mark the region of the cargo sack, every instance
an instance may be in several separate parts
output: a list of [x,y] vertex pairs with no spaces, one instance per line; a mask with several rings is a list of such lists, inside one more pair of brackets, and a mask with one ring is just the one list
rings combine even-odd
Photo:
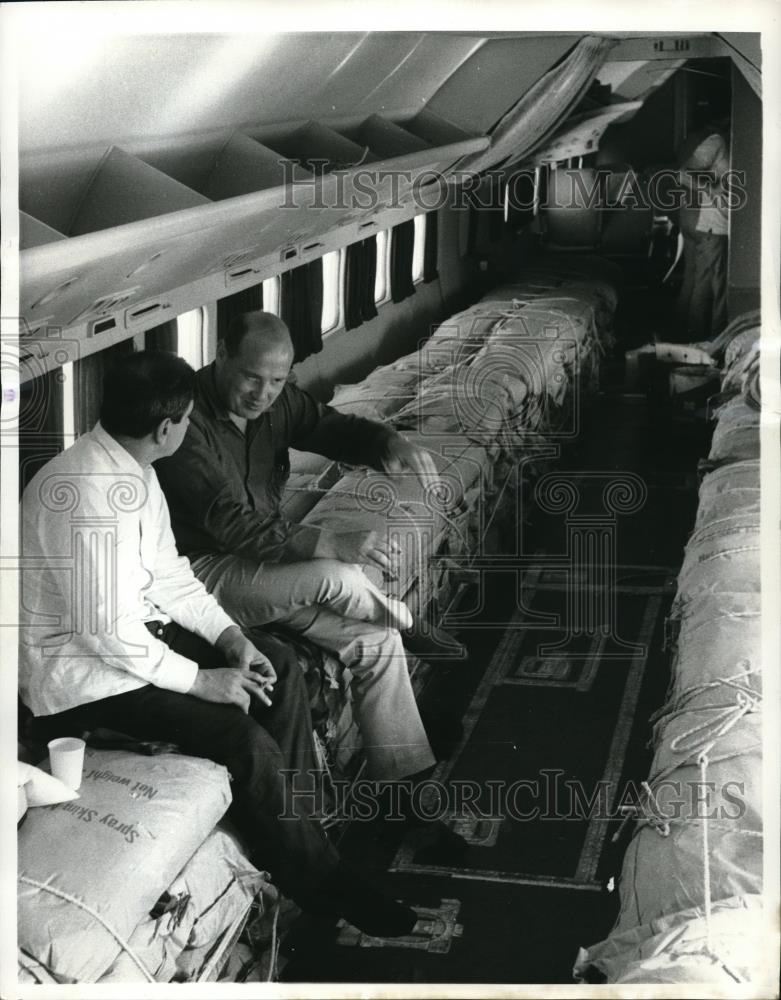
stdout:
[[413,368],[405,370],[394,370],[388,367],[384,367],[373,372],[359,384],[337,385],[330,405],[342,412],[382,422],[414,399],[417,394],[420,381],[420,373]]
[[756,980],[756,971],[766,965],[766,957],[761,954],[767,917],[760,895],[746,895],[723,900],[714,904],[711,919],[709,951],[708,930],[702,906],[681,911],[627,930],[616,930],[605,941],[580,951],[574,969],[575,978],[582,981],[592,967],[599,970],[610,983],[723,983],[727,994],[736,982]]
[[172,753],[151,757],[88,748],[85,754],[84,773],[79,799],[31,811],[19,836],[18,938],[20,948],[69,982],[95,982],[122,951],[134,929],[226,811],[231,799],[226,769],[211,761]]
[[743,515],[758,515],[760,510],[760,464],[758,460],[746,460],[719,467],[704,477],[699,489],[699,503],[696,520],[695,530],[714,522],[737,518]]
[[[168,887],[164,896],[137,926],[129,940],[130,949],[161,982],[176,979],[199,980],[220,950],[230,932],[247,913],[257,894],[268,885],[267,876],[252,866],[229,835],[218,829],[211,833]],[[127,952],[122,952],[101,978],[101,982],[144,981],[140,971]]]
[[740,396],[736,396],[723,406],[717,413],[717,422],[713,435],[709,457],[710,461],[715,464],[723,464],[740,460],[758,459],[760,443],[759,432],[759,414],[753,406],[749,406]]

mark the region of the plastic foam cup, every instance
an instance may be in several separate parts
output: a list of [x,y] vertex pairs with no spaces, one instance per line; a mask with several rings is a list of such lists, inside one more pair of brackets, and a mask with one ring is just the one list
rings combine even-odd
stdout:
[[69,737],[64,737],[50,741],[48,745],[51,773],[71,789],[78,790],[81,784],[85,749],[85,742],[81,739]]

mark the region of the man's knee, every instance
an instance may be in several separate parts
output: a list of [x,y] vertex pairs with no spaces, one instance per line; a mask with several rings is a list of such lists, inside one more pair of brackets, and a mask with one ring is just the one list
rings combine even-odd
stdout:
[[243,780],[253,771],[261,770],[267,774],[278,773],[284,766],[284,760],[281,750],[271,735],[249,714],[236,719],[230,734],[227,758],[224,762],[236,779]]
[[306,571],[312,573],[317,581],[317,603],[326,604],[338,599],[360,592],[366,588],[367,580],[360,566],[356,564],[345,563],[334,559],[319,559],[306,564]]
[[370,669],[380,662],[391,670],[407,670],[406,655],[400,634],[396,629],[367,625],[365,629],[358,634],[344,651],[340,653],[340,657],[350,668],[353,672],[360,672],[361,668]]

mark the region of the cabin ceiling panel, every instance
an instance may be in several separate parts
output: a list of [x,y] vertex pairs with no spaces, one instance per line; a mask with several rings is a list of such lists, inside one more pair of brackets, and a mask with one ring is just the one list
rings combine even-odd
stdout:
[[375,112],[391,116],[410,116],[420,110],[455,69],[483,43],[480,37],[419,33],[336,33],[329,35],[226,35],[206,34],[111,36],[100,39],[86,35],[72,38],[65,51],[53,52],[50,72],[42,73],[40,59],[25,61],[20,74],[20,153],[113,144],[128,148],[139,142],[224,129],[229,132],[241,126],[310,119],[361,118]]
[[664,61],[636,61],[606,62],[600,70],[597,77],[599,83],[611,85],[614,98],[629,101],[644,98],[661,85],[684,64],[685,59]]
[[535,149],[531,158],[525,162],[532,164],[538,164],[544,162],[560,162],[574,157],[585,156],[595,153],[598,149],[601,137],[609,126],[627,120],[642,107],[642,101],[614,103],[601,110],[582,114],[569,119],[543,147]]
[[463,62],[432,97],[427,106],[429,110],[454,123],[467,132],[480,134],[488,131],[517,100],[577,42],[581,34],[567,35],[537,35],[533,37],[488,40]]
[[761,66],[762,61],[761,44],[761,35],[757,32],[721,32],[716,35],[725,41],[728,47],[747,60],[757,68]]

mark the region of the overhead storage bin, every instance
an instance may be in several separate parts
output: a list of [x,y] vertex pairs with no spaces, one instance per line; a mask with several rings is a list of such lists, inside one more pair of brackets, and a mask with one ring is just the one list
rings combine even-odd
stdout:
[[77,236],[173,212],[208,204],[208,199],[134,156],[113,145],[104,157],[77,209],[68,235]]
[[412,118],[401,123],[406,130],[425,141],[432,146],[441,146],[474,138],[474,133],[467,132],[428,109],[424,109]]
[[333,129],[319,122],[310,121],[288,134],[274,136],[265,129],[259,130],[254,134],[266,144],[286,157],[297,162],[309,172],[320,175],[338,168],[344,169],[374,158],[366,147],[360,146]]
[[344,130],[344,134],[353,141],[370,149],[373,154],[382,159],[419,151],[429,148],[431,144],[421,137],[390,120],[376,114],[370,116],[353,130]]
[[23,212],[19,212],[19,244],[21,250],[65,239],[67,237],[50,226]]
[[[275,151],[242,133],[234,133],[218,154],[202,192],[215,201],[281,186],[292,181],[292,163]],[[296,177],[309,173],[296,165]]]

